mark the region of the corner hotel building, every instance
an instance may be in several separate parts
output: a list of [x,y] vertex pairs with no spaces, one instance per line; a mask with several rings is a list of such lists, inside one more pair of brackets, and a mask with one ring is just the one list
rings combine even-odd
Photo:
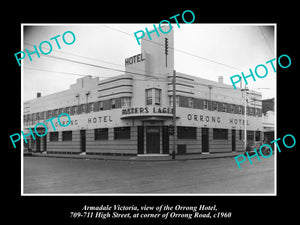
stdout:
[[[29,126],[33,131],[35,125],[42,122],[47,125],[48,133],[42,137],[35,136],[37,140],[33,140],[31,136],[27,136],[28,143],[23,146],[37,152],[73,154],[101,154],[128,155],[151,155],[155,154],[168,155],[172,153],[172,141],[174,137],[177,139],[176,154],[190,154],[194,153],[209,154],[225,152],[243,151],[244,127],[244,100],[241,90],[234,90],[232,86],[224,84],[220,76],[218,82],[176,72],[176,115],[177,133],[169,136],[168,127],[172,123],[173,113],[172,84],[174,65],[174,35],[173,30],[167,34],[152,35],[152,41],[142,39],[141,46],[141,53],[125,59],[125,74],[102,80],[88,76],[77,79],[76,84],[71,84],[69,89],[42,97],[38,94],[38,98],[23,102],[23,131],[29,133]],[[249,90],[248,97],[251,101],[247,104],[247,140],[263,140],[261,93]],[[71,123],[64,128],[57,123],[57,116],[64,112],[70,115]],[[44,122],[51,117],[56,117],[53,121],[55,132],[50,122]],[[43,126],[39,126],[37,130],[41,134],[45,133]],[[165,42],[166,38],[168,43],[168,55],[165,54]],[[68,123],[67,117],[61,117],[60,121]]]

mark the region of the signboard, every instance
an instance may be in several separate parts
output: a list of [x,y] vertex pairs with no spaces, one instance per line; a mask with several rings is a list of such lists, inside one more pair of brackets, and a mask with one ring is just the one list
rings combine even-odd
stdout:
[[[244,129],[245,124],[245,120],[244,115],[213,111],[209,111],[205,110],[184,108],[179,107],[175,109],[177,110],[177,117],[180,117],[177,121],[177,126],[186,126],[207,127],[216,128],[233,129],[231,128],[238,129]],[[247,130],[258,130],[262,131],[262,117],[254,116],[247,116]]]
[[126,66],[136,63],[140,62],[145,61],[145,56],[142,52],[141,54],[135,55],[131,57],[125,59],[125,66]]

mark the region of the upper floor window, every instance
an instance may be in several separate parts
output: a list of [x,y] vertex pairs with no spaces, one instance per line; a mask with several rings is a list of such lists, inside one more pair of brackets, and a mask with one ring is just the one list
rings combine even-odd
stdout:
[[188,98],[188,106],[189,108],[193,108],[194,102],[193,98]]
[[152,89],[146,89],[145,96],[146,94],[146,105],[152,105]]
[[214,111],[218,111],[218,103],[217,102],[213,102],[213,109]]
[[235,111],[235,105],[231,104],[230,107],[231,114],[232,113],[236,112]]
[[222,112],[226,112],[226,109],[227,105],[228,104],[224,103],[222,105]]
[[238,113],[241,114],[243,113],[243,107],[242,106],[238,106]]
[[155,99],[154,105],[155,104],[156,105],[160,105],[161,103],[161,89],[154,89]]
[[111,107],[112,109],[116,108],[116,100],[115,99],[111,99]]
[[103,101],[99,101],[99,109],[100,111],[104,109],[104,106]]
[[146,89],[145,91],[146,105],[161,105],[161,89],[153,88],[151,89]]
[[[169,96],[169,104],[172,108],[173,106],[173,96]],[[176,96],[176,105],[178,108],[179,104],[179,96]]]
[[121,107],[130,107],[131,105],[131,98],[129,97],[122,97],[121,100]]
[[208,100],[203,100],[203,109],[208,110]]

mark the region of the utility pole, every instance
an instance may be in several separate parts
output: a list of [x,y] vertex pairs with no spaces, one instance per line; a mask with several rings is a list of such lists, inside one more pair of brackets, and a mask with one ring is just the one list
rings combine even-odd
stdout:
[[173,99],[173,127],[174,131],[173,138],[172,155],[172,159],[175,159],[176,145],[177,134],[176,121],[176,70],[174,70],[173,73],[173,97],[172,95]]

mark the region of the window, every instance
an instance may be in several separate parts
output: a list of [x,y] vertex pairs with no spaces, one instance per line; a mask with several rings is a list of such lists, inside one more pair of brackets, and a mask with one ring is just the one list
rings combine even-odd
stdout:
[[62,131],[62,141],[72,141],[72,131]]
[[243,110],[242,106],[238,106],[238,114],[243,114]]
[[208,110],[208,100],[203,100],[203,108],[204,110]]
[[58,141],[58,132],[50,132],[50,142]]
[[114,129],[114,139],[130,139],[130,127],[117,127],[115,128]]
[[78,109],[79,114],[87,112],[86,111],[86,104],[83,104],[79,105],[79,111]]
[[146,89],[146,105],[152,105],[152,89]]
[[253,107],[249,108],[249,115],[253,115],[253,108],[251,108]]
[[70,107],[67,107],[66,109],[66,113],[70,115],[70,110],[71,112]]
[[233,105],[230,105],[230,112],[233,113],[235,112],[235,105],[231,104]]
[[254,131],[248,130],[247,131],[247,142],[251,142],[254,141]]
[[77,111],[77,106],[73,106],[73,115],[76,115],[78,110]]
[[98,140],[108,140],[108,128],[98,128],[100,129],[95,129],[94,132],[94,136],[95,138],[93,139]]
[[213,139],[216,140],[227,140],[228,138],[228,130],[226,129],[222,129],[214,128],[213,131]]
[[196,139],[196,127],[184,127],[178,126],[177,129],[177,138],[180,139]]
[[129,97],[122,97],[121,100],[121,107],[130,107],[131,105],[131,98]]
[[89,107],[88,108],[89,112],[94,112],[94,103],[89,103]]
[[116,100],[115,99],[111,99],[110,101],[111,105],[111,109],[117,108],[116,107]]
[[222,106],[222,112],[226,112],[226,108],[227,104],[225,103],[223,103]]
[[44,112],[40,112],[39,115],[39,119],[44,120]]
[[193,108],[194,106],[194,102],[193,98],[188,98],[188,106],[189,108]]
[[53,116],[56,117],[58,116],[58,109],[55,109],[54,112]]
[[260,109],[257,108],[256,111],[256,116],[260,116],[259,113],[260,113]]
[[255,131],[255,141],[260,141],[261,139],[261,132],[259,131]]
[[154,104],[156,105],[160,105],[161,103],[161,89],[154,89],[155,95],[155,97],[154,102],[155,100]]
[[213,102],[213,109],[214,111],[218,111],[218,103],[217,102]]
[[100,101],[99,104],[99,110],[102,111],[104,109],[103,102],[104,101]]
[[239,130],[239,140],[242,140],[242,138],[243,134],[242,136],[243,131],[241,130]]
[[[173,96],[169,96],[169,104],[172,108],[173,104]],[[176,106],[179,106],[179,96],[176,96]]]

